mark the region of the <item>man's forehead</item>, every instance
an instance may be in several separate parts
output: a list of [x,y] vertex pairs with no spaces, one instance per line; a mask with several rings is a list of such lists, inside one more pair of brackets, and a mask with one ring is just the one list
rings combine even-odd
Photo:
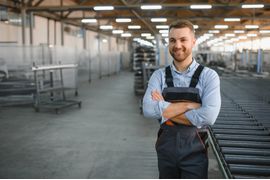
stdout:
[[190,38],[193,34],[190,29],[185,27],[186,28],[172,28],[169,32],[169,37],[176,38]]

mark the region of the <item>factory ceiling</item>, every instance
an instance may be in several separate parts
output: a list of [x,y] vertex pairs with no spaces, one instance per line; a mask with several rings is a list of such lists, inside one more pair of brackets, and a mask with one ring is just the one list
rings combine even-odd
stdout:
[[[159,34],[166,38],[166,25],[177,19],[190,19],[196,27],[196,32],[197,36],[201,36],[205,34],[216,34],[249,33],[266,34],[270,28],[270,0],[191,0],[104,0],[19,0],[14,1],[0,0],[0,6],[20,10],[25,9],[26,13],[32,13],[59,20],[95,31],[118,36],[122,33],[130,33],[131,37],[141,37],[143,33],[147,33],[153,36]],[[99,10],[99,8],[107,8],[107,10]],[[248,5],[257,5],[255,8]],[[205,5],[203,6],[193,6],[195,5]],[[247,25],[256,25],[250,27]]]

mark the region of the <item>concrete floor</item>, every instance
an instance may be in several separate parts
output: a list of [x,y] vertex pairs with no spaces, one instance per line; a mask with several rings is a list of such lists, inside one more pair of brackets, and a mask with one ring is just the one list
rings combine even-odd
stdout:
[[[82,100],[82,108],[72,107],[65,110],[60,114],[44,111],[37,113],[30,107],[18,107],[0,108],[0,178],[113,178],[158,178],[157,161],[154,146],[159,125],[156,121],[152,120],[146,119],[140,114],[139,107],[139,99],[133,94],[133,73],[129,72],[122,72],[116,76],[106,77],[101,80],[96,80],[90,84],[86,83],[80,85],[79,90],[79,99]],[[223,178],[220,172],[216,161],[211,151],[209,153],[210,162],[209,169],[209,178]]]

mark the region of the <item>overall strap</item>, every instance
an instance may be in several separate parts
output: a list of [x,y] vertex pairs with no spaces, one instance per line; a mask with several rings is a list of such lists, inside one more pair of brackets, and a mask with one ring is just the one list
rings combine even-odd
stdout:
[[173,79],[170,66],[167,66],[165,69],[166,74],[165,75],[165,81],[168,87],[174,87],[173,80]]
[[196,70],[192,77],[190,84],[189,88],[190,87],[191,87],[195,88],[199,80],[200,75],[204,67],[205,66],[199,65]]

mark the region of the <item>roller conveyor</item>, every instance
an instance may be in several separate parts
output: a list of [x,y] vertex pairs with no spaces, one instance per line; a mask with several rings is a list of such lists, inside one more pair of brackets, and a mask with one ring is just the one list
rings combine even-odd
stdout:
[[248,147],[252,148],[253,147],[258,148],[262,148],[269,149],[270,152],[270,144],[268,144],[264,142],[257,142],[253,141],[255,142],[245,141],[240,141],[224,140],[218,140],[219,145],[223,147],[245,147],[250,148]]
[[[215,154],[217,154],[219,163],[221,165],[225,178],[244,178],[246,179],[251,178],[255,179],[260,178],[270,178],[270,110],[270,105],[260,100],[252,94],[246,92],[244,87],[242,92],[240,88],[242,81],[233,84],[227,81],[222,81],[222,105],[220,113],[214,125],[209,130],[211,138],[210,142],[213,144]],[[248,82],[247,86],[253,85]],[[270,96],[270,90],[269,92],[269,98]]]
[[248,155],[250,156],[244,155],[225,155],[225,159],[228,163],[233,164],[242,164],[249,165],[253,164],[258,165],[270,165],[270,157],[264,156],[266,157],[262,156],[252,156]]
[[270,176],[270,170],[269,166],[255,165],[244,165],[230,164],[230,169],[233,174],[251,175],[266,176]]
[[247,120],[245,121],[239,121],[235,120],[233,121],[229,121],[223,120],[225,121],[220,120],[214,124],[217,125],[224,125],[222,124],[227,125],[227,124],[234,125],[252,125],[257,124],[255,125],[259,124],[259,123],[252,121]]
[[222,147],[221,150],[224,154],[230,154],[234,155],[232,154],[245,155],[249,155],[266,156],[270,156],[270,153],[269,149],[265,149],[249,148],[244,148],[228,147]]
[[269,135],[269,132],[261,130],[262,131],[254,130],[237,130],[233,129],[235,130],[227,129],[222,129],[212,128],[216,130],[213,132],[217,133],[222,134],[220,133],[228,134],[232,134],[247,135],[263,135],[261,136]]
[[231,125],[224,125],[226,124],[219,125],[217,124],[213,126],[213,128],[222,129],[220,128],[225,129],[235,129],[250,130],[260,130],[265,128],[261,126],[254,126],[254,123],[253,126],[249,125],[233,125],[229,124]]
[[270,135],[269,137],[267,136],[262,136],[246,135],[236,135],[220,134],[215,134],[215,137],[220,140],[241,140],[239,141],[243,140],[250,141],[265,142],[270,142]]

